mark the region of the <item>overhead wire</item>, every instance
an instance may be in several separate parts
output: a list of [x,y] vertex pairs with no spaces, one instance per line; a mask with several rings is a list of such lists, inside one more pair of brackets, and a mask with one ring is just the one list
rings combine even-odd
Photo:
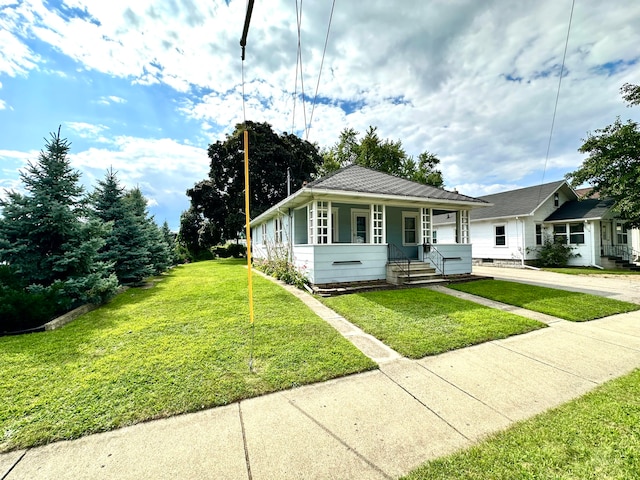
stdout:
[[549,157],[551,144],[555,123],[561,88],[562,80],[564,73],[566,54],[567,53],[571,27],[575,4],[575,0],[572,0],[572,3],[569,21],[562,60],[561,69],[559,77],[558,85],[554,107],[546,154],[542,177],[538,197],[538,204],[539,204],[542,191],[542,184],[543,186]]
[[297,86],[298,70],[300,73],[301,96],[304,124],[303,131],[306,131],[307,125],[306,109],[305,98],[304,85],[303,64],[302,59],[301,36],[302,8],[303,0],[301,0],[298,7],[298,0],[295,0],[296,8],[297,36],[297,48],[296,71],[296,77],[294,99],[292,133],[295,133],[295,104],[297,97]]
[[305,140],[308,140],[309,135],[311,126],[313,119],[314,112],[317,99],[321,76],[328,43],[331,26],[335,4],[335,0],[333,0],[329,20],[325,40],[322,56],[316,87],[310,115],[308,127],[306,129],[306,133]]

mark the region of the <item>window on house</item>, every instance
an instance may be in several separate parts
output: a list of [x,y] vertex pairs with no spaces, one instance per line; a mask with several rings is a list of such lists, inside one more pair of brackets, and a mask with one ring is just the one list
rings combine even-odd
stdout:
[[561,243],[567,243],[567,228],[566,224],[555,224],[553,227],[554,242]]
[[402,216],[403,220],[403,245],[416,245],[418,242],[418,213],[410,212],[403,212]]
[[506,246],[506,225],[497,225],[494,227],[495,235],[495,245],[498,246]]
[[283,219],[280,215],[275,218],[275,242],[280,245],[283,241]]
[[559,193],[557,192],[555,193],[554,194],[554,207],[558,207],[559,205]]
[[535,227],[535,244],[538,245],[542,245],[543,243],[543,232],[542,225],[540,224],[536,224]]
[[628,242],[628,235],[627,226],[624,224],[616,224],[616,226],[617,244],[622,245],[626,245]]
[[267,243],[267,227],[266,223],[263,223],[261,226],[261,235],[262,245],[266,245]]
[[433,229],[435,230],[432,230],[432,243],[435,244],[437,243],[437,230]]
[[569,225],[569,233],[570,231],[569,240],[569,244],[584,244],[585,237],[584,236],[584,223],[574,223]]
[[352,243],[369,243],[369,234],[370,210],[352,209],[351,212],[351,223]]
[[332,208],[331,219],[331,233],[332,243],[339,243],[339,219],[338,208]]

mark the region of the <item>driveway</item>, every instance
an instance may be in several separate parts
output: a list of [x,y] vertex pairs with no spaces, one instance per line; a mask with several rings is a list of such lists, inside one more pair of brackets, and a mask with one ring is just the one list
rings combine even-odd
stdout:
[[562,289],[572,291],[588,293],[640,304],[640,275],[572,275],[529,269],[473,266],[473,274],[492,277],[498,279]]

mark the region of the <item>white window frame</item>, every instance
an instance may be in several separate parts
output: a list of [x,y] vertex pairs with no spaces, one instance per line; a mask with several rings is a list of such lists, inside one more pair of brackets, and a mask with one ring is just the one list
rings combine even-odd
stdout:
[[364,209],[357,209],[353,208],[355,209],[351,209],[351,237],[352,243],[361,243],[356,241],[356,225],[357,227],[356,217],[360,216],[364,216],[366,218],[365,225],[365,242],[362,243],[368,243],[371,238],[370,225],[370,210]]
[[[535,239],[535,246],[539,246],[543,245],[544,241],[544,229],[542,224],[541,223],[537,223],[536,225],[535,223],[535,233],[534,231]],[[538,228],[540,232],[538,234]]]
[[331,216],[332,214],[331,223],[331,243],[339,243],[339,207],[331,207]]
[[267,243],[267,224],[266,222],[261,224],[261,239],[262,245],[266,245]]
[[274,228],[275,232],[274,237],[276,245],[277,244],[282,244],[283,242],[283,216],[276,216],[274,220]]
[[[568,225],[569,244],[576,245],[580,245],[585,244],[585,226],[584,222],[575,222]],[[582,235],[582,241],[574,242],[572,237]],[[580,226],[582,230],[573,232],[572,233],[571,228],[576,226]]]
[[[402,246],[414,246],[420,244],[420,216],[419,212],[409,211],[402,211]],[[408,218],[413,218],[414,222],[415,242],[406,242],[406,233],[407,231],[405,221]]]
[[[494,246],[497,248],[508,248],[508,237],[507,232],[508,232],[506,223],[503,223],[499,224],[494,224],[493,227]],[[498,236],[503,237],[504,237],[504,244],[502,245],[498,244],[497,240]],[[497,231],[498,227],[503,227],[504,229],[504,233],[500,235],[498,235]]]

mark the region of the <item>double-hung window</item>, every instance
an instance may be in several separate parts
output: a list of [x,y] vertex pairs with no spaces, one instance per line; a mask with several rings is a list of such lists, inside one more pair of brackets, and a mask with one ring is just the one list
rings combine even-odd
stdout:
[[495,246],[507,246],[506,226],[507,225],[495,225],[494,230]]
[[585,244],[584,227],[584,223],[582,222],[580,223],[573,223],[569,225],[569,244]]

